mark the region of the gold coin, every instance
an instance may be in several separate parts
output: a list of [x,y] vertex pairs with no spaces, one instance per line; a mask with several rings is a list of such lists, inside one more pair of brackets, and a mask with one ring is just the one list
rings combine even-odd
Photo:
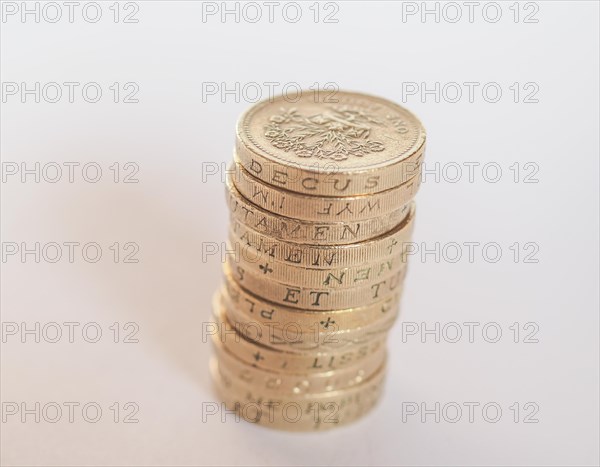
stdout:
[[[249,247],[242,250],[240,255],[232,254],[226,256],[226,261],[234,271],[241,269],[251,274],[257,275],[265,280],[305,287],[334,289],[369,285],[373,284],[405,267],[408,258],[402,252],[371,263],[358,265],[354,267],[322,269],[298,267],[292,264],[270,260],[256,250]],[[226,251],[235,251],[228,242]]]
[[376,194],[350,196],[342,197],[326,197],[301,194],[267,185],[251,175],[237,163],[234,174],[229,178],[233,178],[233,183],[240,194],[252,203],[275,214],[304,221],[338,222],[343,221],[363,221],[378,216],[384,216],[397,210],[411,201],[414,197],[419,188],[421,177],[417,175],[401,185]]
[[353,267],[359,264],[368,264],[402,252],[409,243],[412,235],[415,213],[414,203],[411,203],[410,212],[406,218],[392,230],[372,239],[347,245],[319,245],[301,244],[282,241],[256,231],[233,219],[230,226],[230,241],[236,252],[240,254],[246,248],[250,247],[257,251],[267,259],[290,264],[300,267],[323,269]]
[[220,298],[228,320],[232,323],[238,332],[249,340],[253,340],[265,346],[277,349],[296,351],[329,351],[363,344],[387,334],[397,319],[399,312],[399,308],[395,307],[382,319],[361,328],[343,331],[338,330],[336,322],[329,317],[322,319],[314,329],[305,331],[295,321],[284,326],[279,323],[263,323],[251,319],[237,308],[229,305],[224,298]]
[[270,394],[297,396],[304,395],[310,397],[311,393],[320,393],[349,388],[360,384],[370,377],[384,364],[387,350],[383,347],[356,365],[333,371],[301,375],[269,371],[251,366],[228,353],[220,342],[215,342],[215,350],[221,373],[226,375],[228,379],[237,380],[265,393]]
[[362,329],[388,321],[390,315],[394,316],[397,312],[400,295],[399,291],[386,298],[367,306],[321,312],[312,310],[305,310],[292,308],[276,304],[263,299],[246,290],[237,283],[230,274],[225,274],[222,295],[226,308],[235,309],[237,322],[255,322],[267,328],[279,327],[287,329],[297,328],[305,335],[315,334],[324,335],[318,339],[326,339],[333,336],[334,331],[342,333],[349,332],[358,332]]
[[228,178],[227,202],[232,219],[268,236],[285,241],[318,245],[341,245],[365,241],[385,233],[391,230],[402,222],[410,212],[410,205],[406,204],[386,215],[363,220],[331,222],[327,221],[304,221],[274,214],[253,204],[241,195],[237,189],[230,183]]
[[219,341],[228,352],[240,360],[250,365],[267,370],[298,374],[309,374],[334,370],[355,365],[370,356],[384,346],[387,335],[374,339],[366,343],[348,348],[314,352],[308,352],[273,349],[246,338],[236,331],[235,325],[228,321],[226,314],[219,303],[213,303],[213,310],[217,332],[212,334],[212,341]]
[[[407,269],[406,264],[400,269],[380,278],[371,284],[345,288],[315,287],[295,285],[277,282],[260,275],[252,274],[240,266],[232,265],[228,262],[223,265],[225,274],[230,274],[243,287],[268,301],[294,308],[317,310],[324,311],[364,306],[377,302],[394,294],[402,288],[405,275]],[[297,280],[296,284],[302,282]]]
[[418,172],[425,145],[425,130],[417,118],[405,108],[381,98],[357,93],[337,92],[332,103],[322,97],[305,94],[292,103],[283,96],[256,104],[245,112],[237,123],[236,157],[246,170],[266,183],[292,191],[320,196],[349,196],[381,192],[404,183]]
[[309,397],[297,397],[267,394],[259,389],[252,388],[226,376],[220,372],[217,360],[213,358],[210,363],[211,373],[217,392],[229,410],[235,410],[241,417],[250,422],[273,428],[292,431],[310,431],[330,429],[353,422],[368,412],[378,401],[383,389],[385,378],[385,367],[381,368],[373,375],[361,384],[347,389],[313,394]]

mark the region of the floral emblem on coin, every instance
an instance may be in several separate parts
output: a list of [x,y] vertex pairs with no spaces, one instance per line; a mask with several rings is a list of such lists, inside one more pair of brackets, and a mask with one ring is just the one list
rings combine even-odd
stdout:
[[294,107],[288,110],[281,108],[281,113],[271,116],[268,124],[265,128],[265,136],[274,147],[288,152],[292,152],[299,157],[308,158],[330,159],[337,161],[347,160],[350,156],[362,157],[371,153],[384,151],[385,147],[383,143],[369,139],[372,127],[383,125],[379,121],[362,111],[345,106],[340,106],[312,116],[300,115]]

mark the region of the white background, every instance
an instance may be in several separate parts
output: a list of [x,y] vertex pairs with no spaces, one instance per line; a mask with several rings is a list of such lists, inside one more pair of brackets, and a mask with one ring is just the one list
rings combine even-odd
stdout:
[[[432,15],[402,17],[402,2],[338,2],[337,23],[315,22],[309,3],[302,3],[302,19],[293,24],[277,10],[273,22],[203,16],[201,2],[138,2],[137,23],[114,22],[110,3],[102,3],[102,20],[91,24],[76,9],[73,24],[64,17],[57,23],[5,15],[1,25],[2,83],[98,82],[104,93],[98,104],[87,103],[77,91],[74,102],[34,102],[34,96],[3,95],[1,137],[4,182],[2,188],[2,239],[3,243],[98,242],[104,257],[92,265],[77,255],[72,265],[65,257],[56,263],[16,255],[2,259],[2,323],[79,322],[74,342],[36,343],[33,335],[2,336],[2,403],[96,402],[104,410],[100,422],[88,423],[77,410],[72,424],[66,414],[55,424],[3,413],[1,448],[3,465],[598,465],[598,69],[598,4],[594,2],[537,2],[536,23],[525,23],[523,15],[534,10],[521,4],[517,23],[510,2],[501,2],[502,17],[494,24],[482,16],[481,7],[469,23],[467,6],[459,2],[464,17],[454,24],[450,9],[437,23]],[[209,345],[202,342],[202,323],[209,319],[211,296],[220,283],[220,257],[202,258],[203,243],[224,241],[228,222],[221,173],[203,178],[207,168],[231,160],[236,117],[251,104],[240,95],[203,96],[203,82],[225,83],[231,89],[252,82],[298,83],[305,88],[330,82],[344,89],[363,91],[403,103],[420,117],[428,132],[427,168],[479,161],[471,184],[465,167],[459,182],[428,175],[419,192],[415,241],[429,248],[451,242],[499,243],[503,256],[496,264],[484,259],[479,248],[472,264],[465,256],[457,263],[413,256],[402,305],[402,320],[415,323],[481,322],[472,344],[464,334],[459,343],[404,335],[398,323],[389,337],[390,362],[384,399],[366,418],[351,426],[317,434],[284,434],[214,415],[202,423],[202,403],[216,401],[208,374]],[[65,173],[57,184],[5,174],[6,163],[95,162],[104,169],[100,182],[86,183],[78,169],[72,184]],[[457,423],[417,415],[402,419],[405,403],[481,403],[471,424],[466,411]],[[403,93],[403,82],[420,84],[480,82],[472,103],[465,94],[458,102]],[[109,405],[137,403],[139,424],[114,423]],[[138,163],[137,184],[113,183],[111,164]],[[114,263],[110,244],[138,243],[137,264]],[[138,103],[113,103],[112,83],[136,82]],[[138,343],[114,343],[110,325],[136,322]],[[514,262],[514,242],[538,244],[537,263]],[[515,83],[536,83],[538,103],[525,103],[508,88]],[[535,423],[514,422],[513,403],[539,406]],[[525,183],[509,166],[537,163],[536,183]],[[96,345],[81,338],[81,325],[95,321],[104,331]],[[497,322],[503,332],[500,342],[488,343],[481,334],[483,324]],[[497,82],[504,93],[497,103],[486,102],[481,93],[482,85]],[[484,420],[480,407],[492,401],[504,410],[497,424]],[[503,174],[497,183],[486,182],[480,169],[486,162],[500,165]],[[523,326],[530,321],[537,327],[536,343],[524,343]],[[508,327],[520,322],[519,343]]]

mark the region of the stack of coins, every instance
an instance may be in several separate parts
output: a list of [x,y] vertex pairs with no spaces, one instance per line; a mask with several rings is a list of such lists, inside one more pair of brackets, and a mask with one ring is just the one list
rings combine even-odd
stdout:
[[226,407],[249,421],[287,430],[313,430],[330,428],[353,421],[368,411],[379,400],[386,372],[386,335],[397,317],[406,269],[406,245],[411,236],[416,211],[412,200],[418,190],[426,134],[419,120],[405,109],[386,100],[362,94],[343,92],[329,94],[318,92],[296,96],[293,102],[284,96],[255,105],[239,118],[233,164],[227,177],[227,199],[231,220],[222,289],[215,296],[213,308],[218,331],[213,336],[215,355],[211,362],[212,377]]

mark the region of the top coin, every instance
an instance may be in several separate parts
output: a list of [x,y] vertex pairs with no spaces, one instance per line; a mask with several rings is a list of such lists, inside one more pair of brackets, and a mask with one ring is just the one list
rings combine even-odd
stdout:
[[419,173],[425,144],[425,131],[419,120],[405,108],[384,99],[362,94],[339,91],[335,94],[306,92],[292,102],[285,95],[259,103],[243,113],[237,125],[236,159],[247,171],[266,183],[292,191],[319,196],[349,196],[376,193],[398,186]]

